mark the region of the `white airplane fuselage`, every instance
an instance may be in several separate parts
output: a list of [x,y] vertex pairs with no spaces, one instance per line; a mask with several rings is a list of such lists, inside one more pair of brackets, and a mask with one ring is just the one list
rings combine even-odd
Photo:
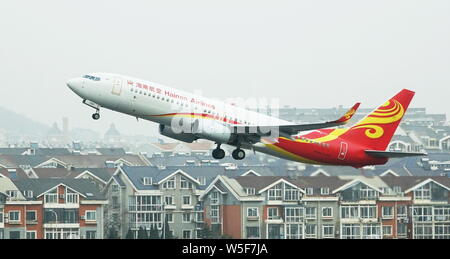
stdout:
[[[173,114],[184,114],[188,117],[198,117],[201,119],[213,120],[222,124],[259,125],[275,126],[280,125],[290,124],[290,122],[235,106],[227,103],[182,91],[156,83],[132,77],[108,73],[92,73],[86,76],[69,80],[67,84],[70,89],[83,99],[94,103],[101,107],[129,115],[138,118],[169,126],[173,123]],[[242,148],[250,149],[284,158],[291,159],[265,147],[267,145],[260,143],[256,143],[251,145],[242,144]],[[219,137],[206,135],[201,138],[225,144],[229,144]]]

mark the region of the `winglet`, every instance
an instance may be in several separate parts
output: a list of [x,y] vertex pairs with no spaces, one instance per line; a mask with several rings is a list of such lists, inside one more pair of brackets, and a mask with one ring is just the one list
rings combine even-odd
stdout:
[[349,121],[353,116],[355,114],[361,103],[356,103],[349,111],[348,109],[347,113],[342,116],[342,117],[335,121],[335,122],[340,124],[342,125],[348,123]]

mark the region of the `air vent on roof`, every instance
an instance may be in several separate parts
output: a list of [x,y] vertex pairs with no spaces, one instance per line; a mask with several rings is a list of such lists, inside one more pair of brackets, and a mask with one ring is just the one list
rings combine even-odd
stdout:
[[94,196],[93,193],[87,193],[85,194],[89,197],[93,197]]

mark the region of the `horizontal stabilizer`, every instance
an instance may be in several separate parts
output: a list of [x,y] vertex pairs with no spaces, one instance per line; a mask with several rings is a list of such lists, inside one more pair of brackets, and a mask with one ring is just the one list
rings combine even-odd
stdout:
[[366,153],[371,156],[381,158],[398,158],[416,156],[427,156],[427,154],[426,153],[422,153],[404,152],[399,152],[383,151],[369,150],[365,150]]

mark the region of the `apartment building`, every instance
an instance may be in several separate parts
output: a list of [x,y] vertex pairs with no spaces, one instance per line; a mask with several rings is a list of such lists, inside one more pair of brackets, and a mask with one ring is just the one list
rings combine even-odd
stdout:
[[103,239],[103,206],[108,202],[105,198],[99,191],[97,187],[88,180],[82,179],[26,179],[24,180],[18,180],[13,182],[17,190],[9,193],[4,206],[4,238],[9,239]]
[[173,237],[184,239],[199,238],[202,224],[203,226],[203,209],[202,204],[198,201],[201,191],[202,186],[206,187],[206,178],[202,177],[196,177],[181,170],[177,170],[154,167],[129,167],[125,166],[118,169],[106,186],[105,190],[105,194],[110,202],[106,212],[105,225],[106,236],[111,236],[114,231],[118,238],[125,238],[130,231],[136,239],[140,226],[150,231],[152,227],[156,227],[161,235],[165,224],[165,218]]
[[25,199],[18,189],[14,184],[9,178],[3,177],[0,176],[0,239],[4,239],[5,237],[5,205],[7,201],[8,200],[12,197],[15,197],[17,199],[21,199],[21,200]]
[[450,183],[450,179],[446,177],[399,177],[393,177],[384,177],[383,180],[403,192],[404,196],[410,199],[409,206],[405,213],[402,209],[403,215],[397,219],[402,229],[407,228],[407,235],[404,234],[398,238],[405,237],[415,239],[450,239],[450,207],[449,203]]
[[338,196],[332,193],[336,186],[348,182],[337,177],[329,177],[325,176],[309,177],[244,176],[233,179],[225,176],[218,176],[205,191],[201,198],[205,208],[205,221],[214,229],[219,230],[221,234],[237,238],[299,239],[328,238],[336,238],[338,226]]

